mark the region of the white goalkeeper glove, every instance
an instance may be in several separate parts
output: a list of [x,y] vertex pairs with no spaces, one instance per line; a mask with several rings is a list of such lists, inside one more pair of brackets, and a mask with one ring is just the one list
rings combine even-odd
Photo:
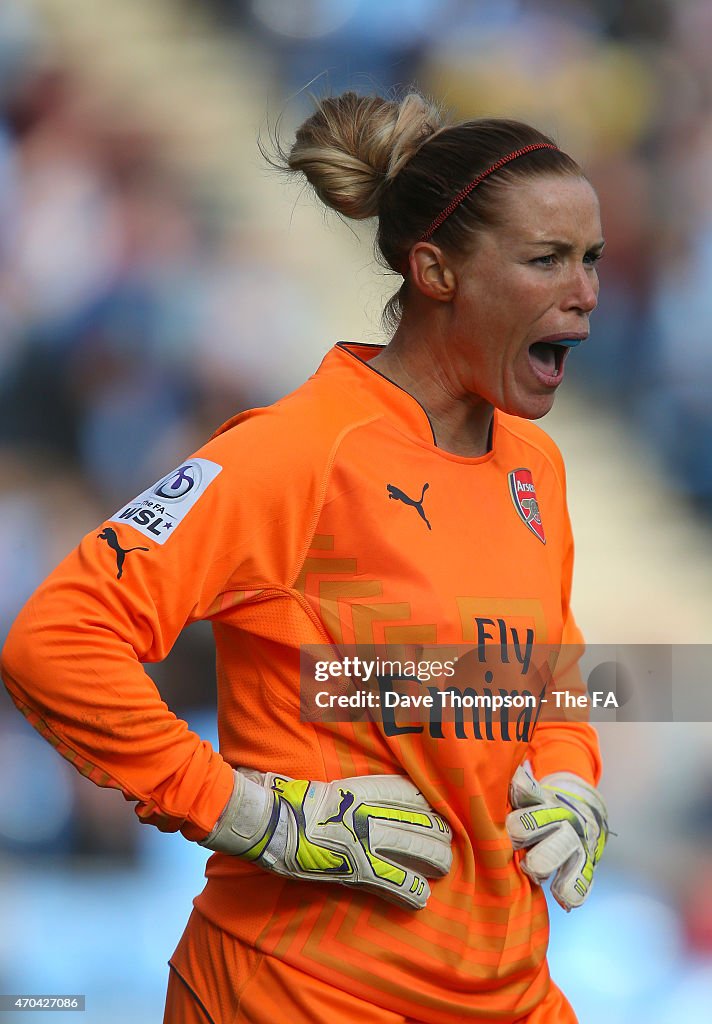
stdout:
[[603,853],[609,832],[606,807],[598,791],[572,773],[562,772],[546,776],[538,783],[526,761],[516,771],[510,785],[510,798],[513,809],[507,816],[506,827],[515,849],[530,848],[521,863],[522,870],[538,885],[556,871],[550,890],[558,903],[567,911],[582,904],[591,890],[595,868]]
[[211,834],[199,844],[212,850],[235,855],[285,876],[306,880],[331,881],[359,887],[409,909],[423,909],[431,892],[425,877],[438,878],[448,873],[452,862],[450,828],[408,779],[399,776],[379,775],[355,777],[327,783],[292,779],[288,776],[240,768],[234,771],[234,788],[232,796]]

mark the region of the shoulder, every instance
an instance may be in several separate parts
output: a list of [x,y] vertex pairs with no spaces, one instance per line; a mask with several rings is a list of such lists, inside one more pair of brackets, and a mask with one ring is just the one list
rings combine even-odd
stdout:
[[227,464],[241,463],[249,465],[251,474],[272,476],[281,481],[299,474],[318,475],[327,471],[341,442],[348,433],[377,418],[376,413],[339,383],[315,374],[293,392],[271,405],[242,412],[222,425],[199,452]]

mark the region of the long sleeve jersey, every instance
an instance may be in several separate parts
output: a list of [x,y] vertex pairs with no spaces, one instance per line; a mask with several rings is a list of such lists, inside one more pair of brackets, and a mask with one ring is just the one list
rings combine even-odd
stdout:
[[[539,776],[567,769],[596,784],[601,770],[595,732],[584,722],[538,721],[531,730],[448,721],[387,727],[375,719],[325,723],[300,714],[300,649],[307,645],[461,645],[501,633],[521,642],[576,645],[582,641],[569,607],[573,555],[562,460],[554,443],[535,424],[495,411],[489,452],[473,459],[439,449],[426,412],[415,399],[369,366],[377,346],[339,344],[301,388],[268,408],[247,411],[225,425],[200,451],[86,537],[30,599],[11,630],[3,655],[3,677],[12,698],[29,720],[77,769],[99,785],[117,787],[133,802],[141,820],[200,841],[211,831],[233,789],[232,765],[320,780],[376,773],[407,775],[452,827],[454,859],[449,876],[434,883],[427,909],[414,914],[352,888],[287,879],[220,853],[208,860],[206,886],[195,902],[199,911],[236,938],[342,989],[428,1024],[455,1024],[464,1020],[514,1022],[532,1010],[548,992],[548,916],[543,892],[522,873],[504,828],[510,778],[525,757]],[[164,659],[185,624],[207,618],[213,625],[217,657],[219,754],[168,709],[141,664]]]

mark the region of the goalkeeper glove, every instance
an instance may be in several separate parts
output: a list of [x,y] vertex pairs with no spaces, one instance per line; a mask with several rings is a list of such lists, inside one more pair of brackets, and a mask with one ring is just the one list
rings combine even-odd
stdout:
[[213,850],[239,856],[284,876],[356,886],[409,909],[423,909],[431,892],[425,877],[438,878],[446,875],[452,862],[450,829],[409,780],[399,776],[379,775],[355,777],[327,783],[293,779],[284,775],[241,768],[234,771],[234,792],[211,834],[199,844]]
[[608,835],[607,809],[599,793],[576,775],[564,772],[548,775],[538,783],[526,762],[515,771],[510,787],[510,797],[513,810],[506,818],[506,828],[515,849],[530,848],[521,864],[522,870],[538,885],[556,871],[550,891],[559,904],[567,911],[582,904],[592,888],[594,870],[602,855]]

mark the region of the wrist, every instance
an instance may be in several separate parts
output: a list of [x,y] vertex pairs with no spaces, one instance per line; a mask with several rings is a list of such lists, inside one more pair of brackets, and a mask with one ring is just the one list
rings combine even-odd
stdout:
[[248,849],[267,826],[274,801],[273,793],[263,785],[266,777],[258,773],[240,769],[233,769],[234,782],[233,791],[212,831],[200,844],[209,849],[238,855]]
[[595,787],[574,773],[561,771],[549,774],[540,779],[540,785],[545,789],[552,789],[564,794],[568,792],[575,797],[596,805],[600,805],[605,811],[605,805],[600,793]]

